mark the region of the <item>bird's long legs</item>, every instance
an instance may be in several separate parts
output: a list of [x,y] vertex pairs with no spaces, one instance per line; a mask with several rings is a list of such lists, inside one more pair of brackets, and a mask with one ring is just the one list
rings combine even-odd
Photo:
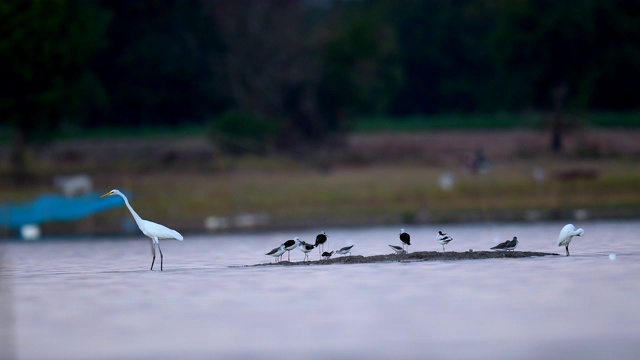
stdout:
[[150,241],[151,249],[151,250],[153,258],[150,270],[153,270],[153,268],[156,256],[155,249],[155,245],[153,241],[153,240]]
[[566,256],[570,256],[569,250],[568,249],[568,245],[565,246],[566,250]]
[[163,255],[160,247],[159,242],[157,244],[159,252],[160,252],[161,260],[161,271],[163,271]]

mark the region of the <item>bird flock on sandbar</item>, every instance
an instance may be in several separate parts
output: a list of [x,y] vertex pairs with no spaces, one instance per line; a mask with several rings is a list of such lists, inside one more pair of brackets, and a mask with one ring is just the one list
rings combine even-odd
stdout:
[[[355,245],[343,247],[335,251],[324,251],[324,244],[327,242],[328,236],[324,230],[316,236],[315,244],[309,244],[301,240],[297,237],[286,241],[266,254],[275,258],[275,262],[282,261],[282,256],[285,251],[291,250],[297,247],[306,254],[303,261],[309,261],[308,253],[312,251],[315,247],[319,247],[319,253],[322,260],[330,259],[332,255],[336,254],[343,255],[351,255],[351,250]],[[568,246],[574,236],[581,236],[585,233],[583,229],[577,229],[571,224],[567,224],[561,229],[558,239],[557,245],[566,247],[566,256],[570,255]],[[403,229],[400,229],[399,238],[401,245],[387,245],[398,255],[408,254],[408,248],[411,244],[411,235]],[[507,252],[515,250],[519,242],[518,237],[514,236],[511,240],[506,240],[489,249],[498,252]],[[445,246],[454,240],[452,236],[439,230],[436,236],[437,242],[442,245],[443,253],[447,253]],[[290,254],[288,254],[287,260],[290,261]]]
[[[101,196],[101,198],[115,195],[121,197],[142,233],[150,239],[152,258],[151,269],[152,271],[156,257],[156,246],[160,254],[160,270],[163,271],[163,254],[161,250],[159,240],[168,239],[183,240],[183,236],[177,231],[164,226],[141,218],[133,209],[125,195],[116,188]],[[321,259],[329,259],[334,255],[350,255],[354,245],[345,246],[335,251],[324,251],[324,246],[327,242],[328,236],[324,230],[316,236],[315,244],[309,244],[296,237],[286,241],[279,246],[266,253],[266,255],[273,256],[276,262],[281,261],[283,254],[287,251],[287,258],[290,262],[290,251],[297,248],[304,253],[304,261],[308,261],[309,254],[314,248],[318,248]],[[577,228],[572,224],[567,224],[561,230],[558,237],[557,246],[565,246],[566,256],[570,256],[569,245],[574,236],[583,236],[585,231],[581,228]],[[406,254],[411,243],[411,235],[401,228],[399,235],[401,246],[388,244],[390,248],[398,255]],[[515,235],[512,239],[500,243],[490,249],[496,251],[514,251],[519,242]],[[453,237],[439,230],[435,239],[443,246],[443,253],[446,253],[445,245],[449,244],[453,239]]]

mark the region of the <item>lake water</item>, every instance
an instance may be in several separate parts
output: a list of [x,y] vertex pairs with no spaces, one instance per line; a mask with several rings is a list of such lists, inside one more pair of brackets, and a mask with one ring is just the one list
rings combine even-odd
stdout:
[[[399,227],[317,229],[300,231],[223,235],[216,234],[186,235],[184,242],[162,241],[165,272],[149,271],[151,257],[148,242],[143,236],[132,238],[57,239],[34,242],[6,242],[0,245],[2,258],[0,278],[0,358],[5,359],[355,359],[561,359],[640,359],[640,221],[606,222],[588,221],[575,224],[585,229],[585,237],[574,239],[570,247],[572,255],[537,258],[281,267],[240,267],[274,260],[263,254],[295,235],[311,243],[318,231],[325,230],[330,235],[326,250],[354,244],[353,255],[391,254],[388,244],[398,244]],[[413,236],[410,251],[442,250],[434,238],[440,228],[454,237],[447,251],[484,250],[515,235],[520,239],[519,250],[565,253],[555,245],[562,223],[537,223],[533,224],[489,224],[430,226],[403,226]],[[291,253],[292,261],[302,260],[304,254],[297,249]],[[311,260],[319,259],[317,251],[310,252]]]

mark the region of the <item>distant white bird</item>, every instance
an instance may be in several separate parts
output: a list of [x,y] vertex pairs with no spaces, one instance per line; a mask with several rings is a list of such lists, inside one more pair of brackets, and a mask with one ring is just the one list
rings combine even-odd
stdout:
[[300,242],[299,238],[298,237],[294,237],[294,239],[285,241],[282,245],[283,245],[285,249],[288,253],[288,261],[290,261],[290,251],[296,248]]
[[307,244],[305,241],[301,241],[298,245],[298,247],[305,255],[304,261],[307,261],[308,259],[308,253],[314,249],[315,247],[315,246],[311,244]]
[[335,252],[333,251],[329,252],[323,252],[322,254],[322,258],[325,260],[329,259],[333,254]]
[[347,254],[347,253],[351,255],[351,249],[352,249],[354,245],[349,245],[351,246],[343,247],[335,252],[336,254],[340,254],[343,255]]
[[408,251],[408,246],[411,245],[410,240],[410,235],[403,230],[405,229],[401,229],[400,232],[399,237],[401,241],[403,244],[403,248],[404,250],[404,245],[407,245],[407,249]]
[[396,254],[400,255],[401,254],[405,254],[406,252],[402,247],[394,245],[387,245],[390,247],[394,250]]
[[101,198],[114,195],[120,196],[124,201],[138,226],[144,235],[148,236],[151,240],[151,250],[153,257],[151,268],[153,271],[153,266],[156,258],[155,247],[157,245],[161,258],[161,272],[163,269],[163,255],[159,243],[159,239],[175,239],[181,241],[183,240],[183,236],[176,231],[159,224],[143,219],[136,213],[129,203],[127,197],[118,190],[115,189],[101,196]]
[[326,243],[328,236],[325,232],[326,231],[323,231],[317,235],[316,238],[314,246],[318,248],[320,254],[322,253],[324,248],[324,244]]
[[274,257],[275,258],[275,262],[278,262],[280,257],[283,255],[286,250],[285,249],[284,244],[282,244],[278,247],[273,249],[264,255],[269,255]]
[[561,230],[559,234],[558,241],[558,246],[565,246],[566,252],[566,256],[570,256],[568,248],[571,241],[574,236],[583,236],[584,230],[581,228],[576,229],[573,224],[566,224]]
[[438,231],[437,240],[443,247],[443,252],[445,252],[445,245],[452,241],[453,239],[451,236],[447,234],[442,232],[443,231]]

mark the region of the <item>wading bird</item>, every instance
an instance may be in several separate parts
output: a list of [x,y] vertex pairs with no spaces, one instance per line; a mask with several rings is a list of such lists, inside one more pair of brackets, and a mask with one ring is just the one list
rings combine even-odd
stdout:
[[283,253],[286,251],[283,243],[278,247],[273,249],[264,255],[269,255],[274,257],[275,258],[275,262],[278,262]]
[[305,241],[301,241],[298,245],[298,247],[305,255],[304,261],[307,261],[308,259],[308,253],[314,249],[315,247],[315,246],[311,244],[307,244]]
[[581,228],[576,229],[573,224],[566,224],[561,230],[559,234],[558,241],[558,246],[565,246],[566,252],[566,256],[570,256],[568,248],[571,241],[574,236],[583,236],[584,230]]
[[329,259],[333,254],[334,252],[332,251],[330,252],[323,252],[322,254],[322,258],[325,260]]
[[508,251],[514,251],[518,244],[518,240],[516,236],[514,236],[512,240],[508,241],[508,242],[505,246],[505,250]]
[[401,233],[400,231],[399,237],[401,241],[403,244],[403,248],[404,250],[404,245],[407,245],[407,249],[408,251],[408,246],[411,245],[410,240],[410,235],[403,230],[405,229],[400,229]]
[[491,248],[489,249],[494,250],[500,252],[501,252],[505,251],[507,246],[511,241],[512,240],[508,240],[503,242],[502,242]]
[[445,252],[445,245],[452,241],[453,239],[452,237],[447,234],[442,232],[443,231],[439,231],[437,236],[437,240],[443,247],[443,252]]
[[323,252],[324,244],[326,243],[328,236],[325,232],[326,231],[323,231],[317,235],[316,238],[314,246],[319,248],[318,249],[320,254]]
[[299,238],[298,237],[294,237],[294,239],[285,241],[282,245],[283,245],[288,254],[288,261],[290,261],[290,251],[296,248],[300,242]]
[[351,249],[352,249],[354,245],[349,245],[351,246],[343,247],[335,252],[336,254],[340,254],[343,255],[347,254],[351,255]]
[[118,190],[115,189],[101,196],[101,198],[114,195],[118,195],[124,200],[125,204],[129,210],[142,233],[151,239],[151,250],[153,257],[151,268],[152,271],[156,256],[155,247],[157,245],[161,258],[161,271],[163,271],[163,255],[159,243],[159,239],[175,239],[181,241],[183,240],[183,236],[176,231],[159,224],[143,219],[136,213],[129,203],[127,197]]
[[394,245],[387,245],[390,247],[394,250],[396,254],[400,255],[401,254],[405,254],[406,252],[402,247]]

